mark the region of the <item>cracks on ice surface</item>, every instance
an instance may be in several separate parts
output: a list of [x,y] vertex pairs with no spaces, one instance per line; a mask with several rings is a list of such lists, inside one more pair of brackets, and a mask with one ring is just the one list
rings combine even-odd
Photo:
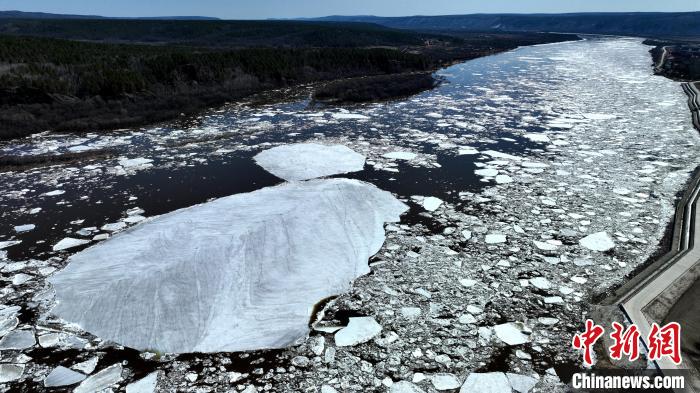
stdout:
[[[102,243],[70,257],[68,266],[49,279],[56,291],[57,305],[53,313],[98,336],[133,348],[171,353],[239,351],[287,347],[307,335],[310,312],[317,301],[348,291],[354,279],[370,272],[366,261],[380,249],[384,241],[384,222],[397,222],[407,207],[391,195],[368,183],[346,179],[332,179],[290,183],[224,198],[157,217],[121,233]],[[348,169],[342,165],[349,158],[352,166],[364,163],[363,157],[342,146],[294,145],[288,149],[281,147],[260,154],[257,158],[262,165],[295,180],[309,178],[308,165],[319,164],[322,169],[314,175],[329,175]],[[356,338],[350,330],[365,320],[359,319],[339,333],[352,345],[372,338]],[[74,239],[64,240],[57,245],[60,250],[74,245]],[[375,323],[366,329],[382,328]]]

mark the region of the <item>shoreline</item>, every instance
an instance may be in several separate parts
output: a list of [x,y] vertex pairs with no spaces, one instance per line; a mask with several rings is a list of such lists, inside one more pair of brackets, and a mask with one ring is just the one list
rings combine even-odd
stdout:
[[[292,89],[316,83],[319,87],[348,79],[369,78],[401,78],[416,72],[433,73],[456,64],[517,49],[522,47],[580,40],[579,36],[571,37],[561,34],[556,37],[541,37],[541,43],[525,45],[516,37],[503,40],[504,47],[493,47],[486,50],[465,45],[445,47],[394,48],[398,52],[424,57],[427,63],[420,67],[410,64],[401,65],[399,70],[362,69],[357,68],[343,71],[336,75],[320,73],[308,77],[302,75],[298,80],[290,79],[278,81],[262,80],[245,85],[241,90],[235,86],[227,87],[228,82],[224,81],[219,84],[194,86],[177,92],[162,92],[146,91],[109,98],[98,96],[81,98],[56,94],[47,94],[44,102],[10,103],[0,106],[0,123],[4,129],[0,141],[17,139],[43,132],[100,132],[124,128],[141,127],[174,120],[180,117],[197,115],[211,108],[231,103],[241,102],[253,96],[281,89]],[[45,94],[40,91],[27,93],[31,96]]]
[[693,124],[696,129],[700,132],[700,88],[699,86],[700,82],[688,82],[681,84],[684,91],[688,96],[688,104],[691,114]]

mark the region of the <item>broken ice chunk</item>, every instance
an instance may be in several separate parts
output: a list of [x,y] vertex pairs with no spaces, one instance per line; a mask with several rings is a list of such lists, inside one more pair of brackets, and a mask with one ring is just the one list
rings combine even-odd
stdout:
[[609,250],[615,247],[615,243],[613,241],[607,233],[608,232],[599,232],[587,236],[580,240],[579,243],[581,246],[590,250],[604,252]]
[[256,163],[275,176],[288,181],[299,181],[352,172],[360,171],[364,168],[365,160],[364,156],[343,145],[324,145],[312,143],[285,145],[266,150],[254,156]]
[[19,240],[14,240],[12,241],[0,241],[0,250],[16,245],[21,243],[23,241]]
[[355,318],[349,318],[348,326],[342,329],[335,334],[335,341],[337,346],[354,346],[369,341],[380,333],[382,329],[381,325],[377,323],[375,319],[371,317],[357,317]]
[[502,234],[497,233],[493,233],[491,234],[487,234],[485,237],[485,242],[488,244],[494,244],[505,243],[507,240],[506,236]]
[[510,322],[502,324],[493,326],[494,332],[499,339],[508,345],[512,346],[517,345],[525,344],[529,341],[528,336],[522,333],[522,324],[518,323]]
[[431,212],[437,210],[443,203],[444,202],[440,199],[435,197],[425,197],[422,204],[424,209]]
[[16,233],[21,233],[31,231],[35,229],[35,225],[33,224],[27,224],[23,225],[15,226],[14,229]]
[[149,374],[145,377],[135,382],[131,383],[126,386],[126,393],[153,393],[156,389],[158,376],[159,372],[156,371]]
[[85,244],[90,243],[90,240],[78,239],[68,237],[63,239],[57,243],[52,247],[53,251],[59,251],[84,245]]
[[22,377],[25,368],[25,364],[0,364],[0,383],[4,383],[14,381]]
[[115,364],[89,377],[81,382],[72,393],[88,393],[99,392],[110,387],[111,386],[116,384],[122,380],[122,368],[121,364]]
[[59,387],[72,385],[82,381],[87,377],[84,374],[74,371],[62,366],[58,366],[52,370],[50,374],[44,379],[44,387]]
[[402,151],[394,151],[396,152],[392,152],[384,154],[383,157],[390,159],[403,160],[409,161],[414,159],[418,156],[415,153]]
[[474,372],[469,375],[458,393],[503,393],[512,391],[511,386],[505,374],[501,372],[479,373]]

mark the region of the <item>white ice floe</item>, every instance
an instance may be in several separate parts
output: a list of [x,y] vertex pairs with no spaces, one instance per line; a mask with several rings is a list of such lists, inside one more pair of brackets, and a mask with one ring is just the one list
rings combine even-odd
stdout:
[[84,245],[91,242],[89,240],[72,238],[68,237],[63,239],[57,243],[52,247],[53,251],[60,251]]
[[0,341],[0,350],[20,350],[32,347],[36,344],[36,340],[33,331],[29,330],[15,330],[10,332],[6,335]]
[[407,207],[390,194],[364,182],[344,178],[291,183],[227,197],[151,219],[71,257],[66,268],[48,279],[55,288],[58,304],[52,312],[102,338],[135,348],[174,352],[215,352],[287,347],[306,335],[311,311],[316,302],[349,289],[353,279],[370,272],[366,260],[381,249],[384,239],[384,222],[397,221]]
[[493,326],[494,332],[499,339],[508,345],[512,346],[516,345],[520,345],[528,342],[529,340],[528,336],[523,333],[521,324],[513,322],[512,322],[502,324]]
[[495,178],[496,183],[501,184],[513,183],[513,179],[510,176],[506,175],[497,175]]
[[491,372],[489,373],[471,373],[467,378],[460,390],[459,393],[508,393],[513,392],[509,381],[505,374],[501,372]]
[[153,160],[140,157],[138,158],[134,158],[130,159],[126,158],[120,158],[118,161],[119,165],[126,169],[141,169],[151,167]]
[[369,119],[369,117],[365,115],[360,114],[346,113],[332,113],[331,115],[333,119],[340,120],[362,120]]
[[58,196],[63,194],[66,192],[63,190],[56,190],[48,192],[47,192],[41,195],[48,196]]
[[613,114],[593,113],[584,113],[583,115],[586,119],[595,120],[604,120],[615,119],[617,116]]
[[583,247],[595,251],[600,251],[602,252],[607,251],[615,247],[615,243],[606,232],[599,232],[587,236],[580,240],[579,239],[579,244]]
[[486,177],[494,177],[498,175],[499,173],[500,172],[496,169],[492,168],[487,168],[483,169],[479,169],[474,171],[476,175]]
[[460,388],[461,384],[460,380],[453,374],[447,373],[437,373],[429,377],[432,383],[434,388],[439,391],[452,390]]
[[413,383],[406,381],[400,381],[393,384],[389,389],[389,393],[425,393],[425,391],[418,386]]
[[528,133],[523,135],[526,138],[534,142],[538,142],[547,143],[551,142],[550,138],[547,135],[539,133]]
[[266,150],[255,156],[255,162],[269,172],[282,179],[290,181],[305,180],[346,173],[360,171],[364,168],[365,157],[342,145],[324,145],[312,143],[285,145]]
[[77,383],[83,381],[86,377],[86,375],[72,370],[62,366],[57,366],[59,367],[54,368],[44,380],[44,387],[56,387],[69,386]]
[[153,393],[156,389],[158,376],[159,372],[157,371],[149,374],[145,377],[126,386],[126,393]]
[[539,289],[545,290],[551,288],[551,282],[545,278],[543,277],[536,277],[529,280],[530,284]]
[[357,317],[353,318],[349,318],[348,326],[340,330],[335,335],[335,342],[337,346],[352,346],[367,342],[377,336],[381,332],[382,328],[380,324],[372,317]]
[[415,153],[402,151],[397,151],[393,152],[387,153],[382,156],[385,158],[399,160],[404,160],[409,161],[414,159],[418,156]]
[[552,251],[557,249],[559,247],[556,245],[545,242],[534,240],[533,242],[538,249],[545,251]]
[[0,241],[0,250],[2,250],[21,243],[23,241],[19,240],[12,240],[10,241]]
[[437,210],[443,203],[444,202],[440,199],[435,197],[427,197],[423,199],[422,205],[424,209],[431,212]]
[[538,383],[538,379],[529,376],[512,373],[493,372],[487,373],[471,373],[459,391],[461,393],[509,393],[513,392],[520,393],[528,393]]
[[116,364],[102,370],[82,381],[73,391],[73,393],[91,393],[100,392],[121,381],[122,377],[122,368],[121,364]]
[[25,364],[0,364],[0,383],[12,382],[22,377],[25,368]]
[[490,244],[496,244],[505,243],[507,240],[506,236],[502,234],[494,233],[492,234],[487,234],[485,237],[485,243]]
[[33,224],[27,224],[23,225],[19,225],[14,227],[15,232],[18,233],[22,233],[31,231],[35,229],[35,225]]
[[472,147],[468,146],[460,146],[458,150],[458,155],[472,155],[479,154],[479,151],[476,149]]

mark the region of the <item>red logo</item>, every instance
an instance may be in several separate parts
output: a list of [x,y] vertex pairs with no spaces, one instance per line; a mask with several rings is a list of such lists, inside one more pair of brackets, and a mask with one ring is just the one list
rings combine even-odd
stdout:
[[629,360],[634,361],[639,358],[639,341],[640,333],[636,325],[632,325],[625,331],[623,326],[617,322],[613,322],[612,324],[614,332],[609,335],[614,340],[614,344],[609,349],[611,359],[620,360],[622,357],[622,353],[628,356]]
[[583,349],[584,355],[584,365],[589,366],[593,364],[592,353],[592,348],[595,343],[604,333],[604,328],[598,325],[595,325],[592,320],[588,319],[586,322],[586,330],[582,333],[576,334],[573,338],[573,347],[580,350]]
[[658,360],[665,356],[667,356],[677,365],[681,363],[680,347],[680,334],[681,328],[679,324],[675,322],[673,322],[661,327],[655,323],[652,324],[652,328],[650,332],[648,340],[649,346],[649,360]]
[[[662,327],[654,322],[647,338],[649,347],[648,360],[659,360],[667,356],[677,365],[681,363],[680,337],[681,327],[678,323],[672,322]],[[624,354],[631,362],[636,360],[640,357],[639,342],[641,333],[637,326],[633,324],[626,329],[620,323],[612,322],[613,331],[610,335],[614,343],[608,348],[611,359],[621,360]],[[592,349],[597,340],[604,334],[604,328],[595,324],[592,320],[588,319],[585,324],[585,331],[574,335],[572,343],[574,349],[583,350],[583,359],[585,367],[593,365]]]

